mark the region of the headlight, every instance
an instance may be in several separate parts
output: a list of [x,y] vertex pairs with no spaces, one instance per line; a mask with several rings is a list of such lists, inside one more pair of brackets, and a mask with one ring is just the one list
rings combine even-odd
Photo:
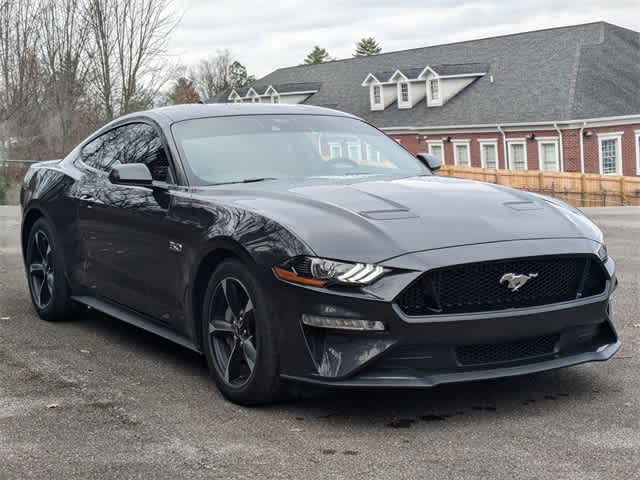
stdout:
[[603,263],[607,261],[608,257],[608,253],[606,245],[602,244],[601,244],[597,251],[597,255],[599,258]]
[[364,285],[369,284],[381,277],[385,271],[383,267],[371,264],[343,262],[313,257],[296,257],[273,269],[275,273],[281,279],[302,284],[316,286],[324,286],[331,282],[349,285]]

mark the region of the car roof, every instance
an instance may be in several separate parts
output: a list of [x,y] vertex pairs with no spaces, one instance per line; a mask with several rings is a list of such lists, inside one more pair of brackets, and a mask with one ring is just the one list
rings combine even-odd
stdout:
[[153,117],[159,115],[163,116],[174,122],[200,118],[229,116],[283,114],[331,115],[357,118],[352,115],[347,113],[322,107],[294,104],[271,104],[249,103],[221,103],[217,104],[186,104],[156,108],[145,112],[140,112],[136,115],[144,114]]

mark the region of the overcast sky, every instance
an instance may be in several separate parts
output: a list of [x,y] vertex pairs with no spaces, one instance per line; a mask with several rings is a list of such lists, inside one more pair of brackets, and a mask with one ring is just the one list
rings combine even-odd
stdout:
[[346,58],[352,55],[354,43],[362,37],[373,36],[379,41],[385,52],[537,29],[603,20],[640,31],[640,0],[585,0],[568,2],[561,0],[474,0],[468,1],[446,0],[380,0],[373,2],[364,0],[300,2],[288,0],[175,0],[175,7],[184,15],[171,40],[171,51],[179,61],[187,65],[195,63],[221,49],[229,49],[258,78],[279,67],[300,64],[310,49],[317,45],[326,48],[334,58]]

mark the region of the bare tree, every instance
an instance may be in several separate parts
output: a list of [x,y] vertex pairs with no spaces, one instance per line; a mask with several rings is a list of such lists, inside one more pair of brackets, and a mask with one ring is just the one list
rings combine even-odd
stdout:
[[59,152],[66,152],[71,145],[73,124],[77,117],[76,112],[83,98],[85,84],[88,76],[88,65],[84,58],[86,42],[89,32],[88,26],[82,20],[81,11],[82,7],[81,0],[48,0],[40,15],[40,24],[42,57],[46,71],[49,97],[52,101],[55,108],[55,114],[59,117],[60,133]]
[[90,89],[99,100],[103,111],[105,121],[111,120],[114,116],[114,97],[118,94],[115,90],[117,84],[114,80],[116,43],[115,34],[115,21],[114,2],[110,0],[87,0],[84,13],[84,17],[91,31],[91,44],[88,57],[91,67]]
[[241,63],[234,59],[230,50],[219,50],[216,55],[200,62],[191,70],[190,75],[194,82],[199,94],[204,101],[211,101],[218,93],[223,92],[231,88],[243,87],[253,81],[255,77],[247,75],[247,70]]
[[40,68],[35,47],[38,40],[38,30],[35,20],[40,9],[39,3],[27,0],[5,0],[0,3],[0,121],[6,121],[18,114],[24,115],[33,104],[38,102],[39,85],[38,79]]
[[117,63],[119,71],[121,95],[120,102],[121,114],[131,111],[141,91],[141,77],[153,75],[160,67],[158,59],[166,54],[167,42],[169,36],[176,26],[178,21],[170,10],[171,0],[139,0],[135,1],[121,0],[114,0]]

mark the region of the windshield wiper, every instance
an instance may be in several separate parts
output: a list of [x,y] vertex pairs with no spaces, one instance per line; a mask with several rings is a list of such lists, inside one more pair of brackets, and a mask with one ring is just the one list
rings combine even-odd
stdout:
[[253,183],[271,180],[277,180],[277,178],[273,177],[263,177],[261,178],[252,178],[234,181],[225,182],[221,182],[212,184],[213,185],[223,185],[234,184],[249,183]]

